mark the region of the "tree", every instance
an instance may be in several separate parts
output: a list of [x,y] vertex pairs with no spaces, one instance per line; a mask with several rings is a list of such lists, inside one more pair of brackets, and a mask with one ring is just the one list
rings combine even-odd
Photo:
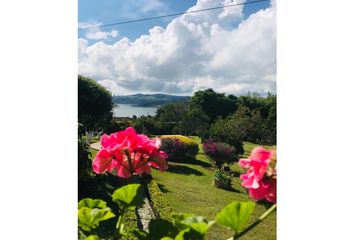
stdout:
[[175,103],[170,103],[162,106],[157,110],[156,119],[162,122],[181,122],[188,112],[189,108],[189,103],[185,102],[177,102]]
[[209,126],[208,121],[209,123],[209,119],[208,116],[200,109],[202,108],[192,108],[194,109],[190,109],[178,126],[178,129],[181,134],[188,135],[193,135],[191,134],[197,135],[203,138],[206,134],[206,132]]
[[112,101],[112,94],[107,90],[92,79],[82,75],[78,75],[78,119],[79,123],[83,124],[87,129],[91,130],[100,128],[103,129],[108,125],[112,119],[112,114],[111,110],[113,106]]
[[214,89],[205,89],[207,90],[196,91],[194,95],[191,100],[191,108],[201,108],[204,113],[208,116],[210,122],[214,122],[220,115],[223,119],[236,111],[237,105],[236,106],[237,97],[233,96],[227,96],[223,93],[217,93],[212,90]]

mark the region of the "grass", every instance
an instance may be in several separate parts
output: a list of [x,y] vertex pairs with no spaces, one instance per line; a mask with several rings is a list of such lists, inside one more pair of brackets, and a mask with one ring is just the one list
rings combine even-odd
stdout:
[[[154,169],[152,174],[154,179],[150,184],[149,189],[152,199],[161,217],[169,219],[169,215],[172,210],[178,212],[192,213],[204,216],[209,220],[214,220],[217,213],[232,201],[246,201],[251,200],[248,196],[246,189],[242,187],[240,179],[235,177],[232,183],[233,188],[230,190],[225,190],[214,187],[213,182],[214,170],[211,168],[209,158],[204,154],[198,137],[192,137],[199,145],[199,152],[197,156],[197,161],[190,163],[175,163],[176,167],[166,172],[160,172]],[[276,214],[273,213],[254,229],[242,238],[242,240],[271,240],[276,239]],[[208,231],[207,240],[226,240],[234,234],[216,224]],[[271,205],[258,202],[253,213],[250,223],[257,219]],[[258,145],[246,141],[244,144],[245,153],[240,157],[247,157],[252,149]],[[235,163],[230,169],[239,173],[243,170]],[[137,226],[133,215],[129,225],[133,229]],[[93,158],[97,151],[91,150]],[[158,190],[164,193],[162,197]],[[166,197],[168,202],[164,201]],[[271,146],[264,146],[268,148]]]
[[[199,215],[204,216],[209,220],[214,220],[217,213],[221,210],[228,204],[233,201],[246,201],[250,200],[247,193],[246,189],[242,187],[240,179],[235,177],[232,183],[233,188],[230,190],[225,190],[214,187],[213,182],[214,171],[211,169],[208,158],[203,152],[199,138],[195,137],[193,138],[199,145],[199,152],[196,158],[196,163],[174,163],[178,167],[171,171],[161,172],[153,170],[153,177],[162,191],[164,192],[173,210],[177,212],[192,213]],[[268,240],[276,239],[276,214],[273,213],[254,229],[242,238],[246,240],[254,239],[255,240]],[[215,224],[209,231],[207,235],[207,239],[214,240],[224,240],[231,237],[233,233]],[[258,202],[257,203],[250,223],[258,218],[271,205]],[[242,157],[249,156],[251,149],[258,145],[246,142],[244,146],[245,153]],[[242,171],[238,165],[234,164],[231,169],[238,172]]]

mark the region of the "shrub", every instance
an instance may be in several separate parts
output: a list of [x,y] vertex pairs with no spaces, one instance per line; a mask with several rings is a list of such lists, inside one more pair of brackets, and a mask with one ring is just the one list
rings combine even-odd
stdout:
[[217,143],[212,140],[208,140],[203,143],[203,149],[205,153],[210,159],[212,164],[220,169],[223,164],[227,164],[230,165],[234,163],[234,162],[238,160],[238,156],[236,152],[235,148],[228,144],[219,142]]
[[89,151],[89,144],[85,138],[84,137],[85,131],[85,127],[81,124],[79,124],[78,127],[78,177],[79,181],[85,181],[90,177],[91,169],[91,154]]
[[214,185],[219,188],[226,189],[227,189],[231,188],[232,176],[227,172],[218,169],[215,171],[214,180]]
[[198,144],[195,142],[190,138],[184,136],[178,135],[167,135],[162,137],[161,136],[162,143],[161,150],[162,150],[167,153],[169,157],[168,160],[171,161],[181,162],[187,159],[194,159],[197,154],[199,150]]
[[209,133],[209,138],[213,139],[214,141],[221,142],[225,142],[228,144],[232,145],[236,150],[237,154],[243,154],[244,152],[243,143],[244,133],[244,129],[240,126],[238,125],[236,126],[230,117],[226,119],[218,119],[215,123],[210,126]]
[[79,122],[85,125],[88,130],[93,130],[101,128],[110,122],[112,118],[112,114],[111,110],[113,105],[112,104],[112,96],[110,92],[96,82],[95,80],[79,75],[78,78],[78,118]]

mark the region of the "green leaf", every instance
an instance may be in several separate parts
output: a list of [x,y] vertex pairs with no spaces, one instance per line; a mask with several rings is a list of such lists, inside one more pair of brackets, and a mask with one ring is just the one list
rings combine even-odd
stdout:
[[132,233],[137,239],[142,240],[150,240],[149,235],[148,233],[140,229],[134,229],[132,232]]
[[90,230],[95,228],[98,227],[99,223],[100,222],[111,218],[115,216],[116,215],[112,213],[110,208],[101,209],[95,208],[92,209],[87,207],[83,207],[78,210],[78,223],[81,228],[86,231],[90,231]]
[[214,223],[214,221],[208,222],[207,219],[201,216],[192,216],[183,220],[181,223],[184,224],[188,226],[199,233],[203,235],[205,235],[207,231]]
[[178,229],[170,222],[166,220],[162,219],[152,219],[149,223],[149,236],[153,239],[160,239],[164,237],[175,237],[178,233]]
[[221,225],[233,230],[238,234],[246,225],[248,222],[253,211],[255,206],[255,202],[240,202],[234,201],[225,207],[221,212],[217,214],[216,218],[216,222]]
[[180,223],[184,220],[189,217],[190,217],[194,216],[192,214],[180,213],[173,213],[171,217],[173,218],[173,222],[176,227],[181,230],[183,230],[187,228],[186,224]]
[[101,208],[99,209],[107,208],[106,203],[106,202],[100,199],[96,199],[86,198],[80,201],[78,205],[78,209],[83,208],[81,207],[96,208]]
[[190,235],[195,236],[197,232],[198,234],[196,235],[204,236],[209,228],[214,224],[214,221],[208,222],[207,219],[201,216],[197,216],[189,214],[180,213],[176,213],[172,215],[173,220],[174,218],[174,223],[177,228],[181,230],[190,229],[194,231],[188,231],[189,233],[185,236]]
[[132,209],[134,209],[143,205],[143,201],[142,194],[138,192],[141,186],[140,184],[129,184],[127,185],[122,187],[118,189],[113,193],[112,197],[113,201],[118,203],[120,206]]
[[87,237],[86,236],[85,240],[100,240],[98,236],[96,235],[91,235]]
[[176,237],[175,240],[203,240],[204,238],[205,237],[201,234],[197,232],[192,229],[188,228],[180,232],[179,233]]

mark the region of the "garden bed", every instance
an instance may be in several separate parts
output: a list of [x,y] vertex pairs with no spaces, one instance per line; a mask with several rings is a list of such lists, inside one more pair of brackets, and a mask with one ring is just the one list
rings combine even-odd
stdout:
[[[173,211],[191,213],[204,216],[209,220],[213,220],[218,212],[231,202],[236,200],[241,201],[246,201],[251,200],[248,196],[246,189],[241,186],[241,182],[238,177],[234,177],[232,181],[232,189],[226,190],[217,188],[213,185],[214,171],[210,171],[209,167],[207,167],[210,162],[208,158],[204,155],[201,147],[199,138],[195,137],[193,139],[199,143],[200,150],[197,156],[197,163],[174,163],[175,166],[179,167],[180,171],[174,171],[160,172],[154,169],[152,174],[155,181],[163,191]],[[269,240],[276,239],[276,215],[273,213],[258,226],[247,235],[241,239],[250,240]],[[232,232],[225,229],[215,224],[209,231],[207,235],[207,239],[218,240],[224,240],[232,237]],[[270,206],[265,206],[261,201],[256,206],[250,222],[255,220]],[[248,156],[249,152],[256,145],[251,143],[245,143],[244,147],[245,151],[244,156]],[[236,163],[230,168],[236,175],[240,173],[241,169]]]

